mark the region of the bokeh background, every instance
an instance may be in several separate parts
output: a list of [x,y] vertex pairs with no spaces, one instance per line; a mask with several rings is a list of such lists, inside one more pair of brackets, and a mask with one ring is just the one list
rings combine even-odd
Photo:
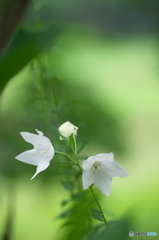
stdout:
[[[59,230],[63,220],[58,217],[62,210],[62,201],[68,198],[68,192],[62,187],[58,156],[47,170],[41,173],[32,181],[29,181],[35,171],[35,167],[15,160],[15,156],[26,150],[30,149],[30,145],[23,141],[19,133],[25,131],[35,133],[35,129],[42,131],[54,142],[54,146],[62,150],[62,146],[59,142],[58,128],[63,122],[68,121],[79,127],[78,132],[78,142],[84,142],[85,147],[80,156],[81,160],[98,153],[113,152],[116,160],[130,173],[129,177],[121,179],[114,177],[110,198],[98,193],[109,221],[124,219],[129,223],[130,229],[124,229],[125,233],[124,238],[116,234],[115,239],[129,239],[128,232],[159,232],[158,220],[159,206],[158,176],[159,166],[159,21],[158,13],[159,7],[158,0],[146,1],[108,0],[66,1],[48,0],[20,1],[16,0],[7,2],[0,0],[0,48],[1,52],[0,61],[0,88],[1,92],[0,99],[0,205],[0,236],[2,240],[13,239],[47,240],[51,239],[60,240],[65,233],[65,229]],[[132,239],[159,239],[159,237],[141,237],[137,236]]]

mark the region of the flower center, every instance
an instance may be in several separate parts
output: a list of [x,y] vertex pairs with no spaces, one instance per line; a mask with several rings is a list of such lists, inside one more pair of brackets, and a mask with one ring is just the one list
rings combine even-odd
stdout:
[[95,161],[92,167],[94,168],[94,172],[96,170],[100,171],[101,169],[100,165],[101,163],[97,161]]
[[39,152],[41,153],[45,153],[49,151],[49,146],[47,144],[46,149],[47,150],[43,150]]
[[49,151],[47,150],[43,150],[45,151],[40,151],[40,153],[45,153]]

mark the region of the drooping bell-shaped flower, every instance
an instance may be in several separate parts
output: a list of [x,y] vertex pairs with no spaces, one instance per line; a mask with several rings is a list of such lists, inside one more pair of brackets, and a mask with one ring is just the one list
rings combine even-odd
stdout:
[[[78,127],[74,126],[73,124],[68,121],[64,123],[59,127],[59,131],[61,135],[68,139],[71,135],[71,134],[76,135],[77,135],[77,133]],[[60,140],[63,140],[62,136],[61,138],[60,136]]]
[[36,172],[31,179],[31,180],[39,173],[47,168],[50,164],[51,159],[54,157],[54,148],[52,145],[51,141],[46,137],[45,137],[41,131],[36,130],[38,134],[34,134],[27,132],[22,132],[20,133],[26,142],[31,143],[34,147],[33,149],[26,151],[22,153],[15,157],[16,159],[25,163],[37,166]]
[[83,166],[83,173],[82,177],[84,189],[86,189],[93,184],[102,192],[106,195],[109,196],[111,187],[112,179],[114,177],[121,177],[119,178],[125,177],[129,175],[122,166],[115,161],[114,162],[114,157],[113,153],[105,153],[101,154],[97,154],[99,155],[89,157],[87,160],[83,161],[82,168]]

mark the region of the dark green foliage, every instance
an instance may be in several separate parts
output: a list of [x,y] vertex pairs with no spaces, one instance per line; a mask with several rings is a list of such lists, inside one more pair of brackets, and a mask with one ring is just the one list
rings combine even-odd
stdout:
[[129,235],[130,227],[129,222],[125,221],[118,221],[114,222],[110,222],[109,224],[110,228],[108,229],[107,230],[103,224],[96,227],[94,229],[88,236],[88,237],[84,239],[91,240],[126,240],[130,238]]
[[62,201],[61,205],[64,207],[65,206],[71,201],[69,200],[65,200],[63,201]]
[[8,43],[9,39],[14,32],[14,31],[26,10],[28,5],[29,5],[29,0],[0,0],[0,52],[2,52],[5,47]]
[[92,219],[90,211],[90,207],[92,206],[92,197],[91,199],[87,191],[83,191],[79,193],[81,194],[74,195],[72,199],[72,204],[70,201],[69,205],[70,207],[61,214],[60,217],[61,218],[65,219],[64,223],[62,227],[67,229],[67,233],[65,237],[61,240],[66,240],[73,239],[80,240],[90,232],[92,228],[92,223],[91,219]]
[[83,142],[81,145],[77,150],[77,154],[78,154],[83,150],[85,145],[84,144]]
[[66,218],[72,215],[74,210],[74,208],[69,208],[69,209],[63,212],[59,215],[59,218]]
[[[2,90],[3,88],[9,80],[21,70],[34,58],[39,54],[51,47],[54,43],[55,39],[56,39],[60,32],[60,27],[54,24],[50,26],[49,27],[42,30],[31,31],[23,28],[18,30],[10,44],[9,48],[7,50],[0,59],[0,68],[1,78],[0,89]],[[8,70],[9,67],[9,72]]]
[[96,219],[96,220],[103,221],[103,218],[101,212],[99,210],[92,208],[91,209],[92,217]]
[[71,191],[74,189],[74,185],[73,182],[67,181],[62,181],[62,185],[66,190]]

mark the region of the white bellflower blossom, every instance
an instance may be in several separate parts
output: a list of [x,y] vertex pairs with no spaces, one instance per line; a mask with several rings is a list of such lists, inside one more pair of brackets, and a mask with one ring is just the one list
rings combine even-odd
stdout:
[[121,165],[114,161],[114,157],[113,153],[104,153],[102,154],[97,154],[99,155],[89,157],[87,160],[83,161],[83,165],[82,166],[84,171],[82,177],[84,189],[86,189],[93,184],[102,192],[109,197],[112,180],[113,177],[120,177],[120,178],[128,176],[128,174]]
[[50,164],[51,159],[54,157],[54,149],[50,140],[46,137],[45,137],[41,131],[36,130],[38,134],[34,134],[27,132],[22,132],[20,133],[26,142],[31,143],[34,147],[33,149],[26,151],[22,153],[15,157],[16,159],[25,163],[37,166],[36,172],[31,179],[31,180],[39,173],[47,168]]
[[[68,138],[72,135],[70,134],[77,135],[77,133],[78,127],[74,126],[73,124],[68,121],[64,123],[59,127],[59,130],[60,134],[66,138]],[[62,136],[61,138],[60,136],[60,140],[63,140]]]

